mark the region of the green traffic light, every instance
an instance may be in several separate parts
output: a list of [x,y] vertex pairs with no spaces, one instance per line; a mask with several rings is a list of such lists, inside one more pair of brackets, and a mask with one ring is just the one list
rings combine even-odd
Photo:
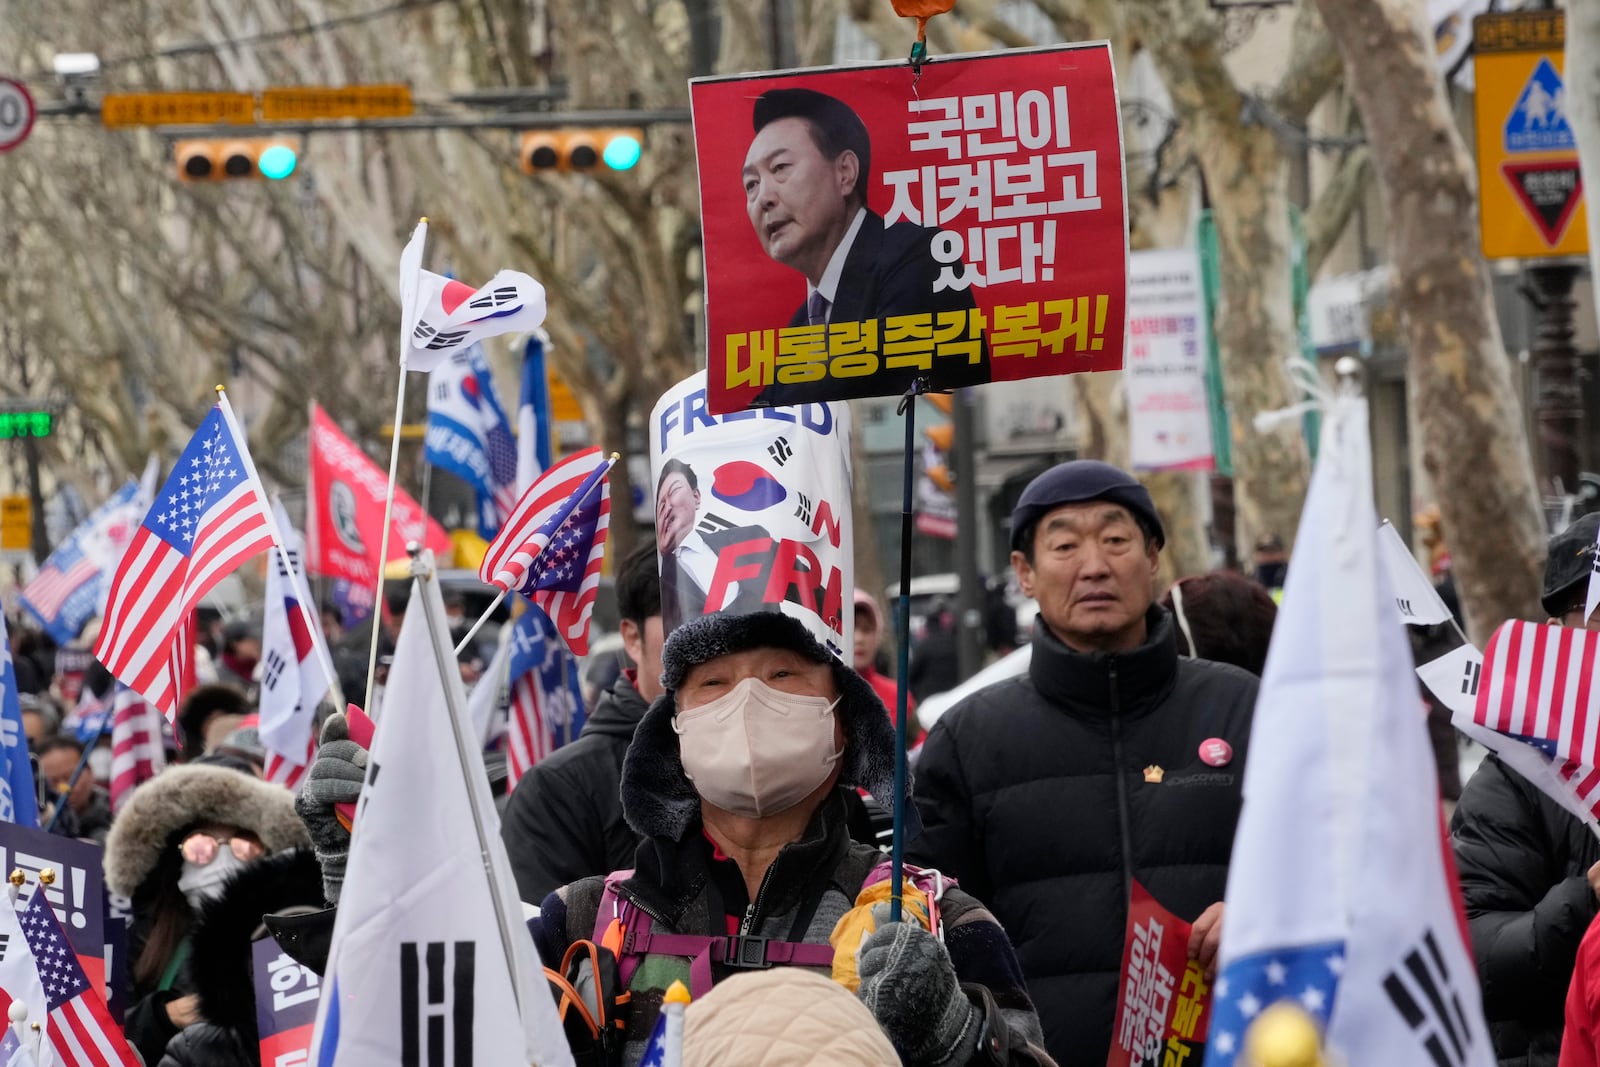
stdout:
[[258,166],[263,177],[270,180],[282,180],[293,174],[297,163],[297,155],[293,148],[283,145],[273,145],[263,150],[259,157]]
[[642,145],[638,139],[630,135],[618,135],[611,138],[606,145],[603,152],[603,159],[610,169],[621,171],[631,170],[638,162],[642,153]]

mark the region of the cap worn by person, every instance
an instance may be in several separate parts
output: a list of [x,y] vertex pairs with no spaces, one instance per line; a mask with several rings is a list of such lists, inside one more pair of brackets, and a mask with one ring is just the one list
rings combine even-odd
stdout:
[[882,629],[882,621],[880,610],[875,598],[865,590],[858,588],[854,590],[853,605],[855,611],[865,611],[870,617],[874,628]]
[[1054,509],[1064,505],[1094,501],[1114,503],[1127,509],[1150,535],[1157,548],[1164,546],[1164,531],[1148,490],[1131,475],[1115,466],[1096,460],[1074,460],[1053,467],[1033,479],[1020,496],[1011,516],[1011,546],[1014,551],[1026,551],[1024,536],[1030,534],[1038,520]]
[[1594,568],[1597,534],[1600,530],[1600,511],[1581,516],[1549,540],[1540,604],[1550,618],[1559,618],[1565,614],[1580,590],[1585,588]]

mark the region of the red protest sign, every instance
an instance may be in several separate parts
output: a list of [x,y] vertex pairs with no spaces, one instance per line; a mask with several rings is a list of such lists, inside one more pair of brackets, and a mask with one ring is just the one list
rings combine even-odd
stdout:
[[1201,1062],[1212,1000],[1211,987],[1198,963],[1188,959],[1187,946],[1192,926],[1167,911],[1135,880],[1132,885],[1121,977],[1119,1003],[1107,1067],[1190,1067]]
[[1109,46],[1101,43],[943,59],[925,64],[915,93],[905,63],[695,80],[691,90],[703,220],[708,330],[709,409],[712,413],[902,392],[919,376],[935,389],[1121,367],[1126,294],[1127,230],[1120,126]]
[[[320,406],[313,407],[310,423],[310,476],[308,482],[308,573],[346,579],[370,589],[376,582],[387,482],[387,473],[350,440]],[[451,550],[449,537],[438,523],[427,517],[413,498],[397,488],[392,510],[387,560],[406,559],[406,542],[416,540],[440,555]]]

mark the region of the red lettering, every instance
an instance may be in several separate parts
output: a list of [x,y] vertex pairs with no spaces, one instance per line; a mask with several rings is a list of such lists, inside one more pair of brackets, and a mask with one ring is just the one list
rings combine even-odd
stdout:
[[830,568],[824,585],[823,568],[817,557],[807,545],[789,540],[783,540],[778,543],[763,600],[767,603],[779,603],[785,600],[791,600],[816,613],[834,628],[842,612],[842,574],[838,568]]
[[705,610],[708,614],[722,609],[725,600],[729,598],[729,586],[737,582],[758,578],[762,571],[763,562],[770,556],[773,542],[769,536],[763,536],[725,546],[718,553],[717,564],[707,596]]
[[841,545],[841,523],[826,500],[821,500],[818,504],[814,521],[811,528],[814,535],[826,525],[829,539],[832,546],[838,549]]

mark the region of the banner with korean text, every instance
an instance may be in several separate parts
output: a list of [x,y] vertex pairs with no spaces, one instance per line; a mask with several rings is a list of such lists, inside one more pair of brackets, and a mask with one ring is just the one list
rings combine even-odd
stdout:
[[1206,378],[1204,304],[1199,259],[1193,249],[1134,251],[1129,260],[1127,357],[1124,368],[1130,428],[1130,462],[1135,469],[1159,471],[1215,469]]
[[1124,951],[1112,1045],[1106,1067],[1152,1067],[1156,1065],[1198,1064],[1203,1058],[1210,1013],[1211,986],[1200,965],[1186,954],[1192,926],[1163,908],[1138,881],[1133,881],[1131,887]]
[[651,415],[651,473],[661,571],[662,616],[665,632],[704,613],[780,611],[803,621],[819,642],[847,661],[853,646],[853,539],[850,454],[851,420],[848,404],[818,403],[717,416],[708,411],[705,372],[700,372],[674,386],[657,403]]
[[1126,293],[1127,225],[1120,122],[1109,46],[1103,42],[931,60],[916,85],[905,62],[694,80],[691,95],[701,193],[707,299],[709,412],[903,393],[918,376],[936,389],[1122,367]]

